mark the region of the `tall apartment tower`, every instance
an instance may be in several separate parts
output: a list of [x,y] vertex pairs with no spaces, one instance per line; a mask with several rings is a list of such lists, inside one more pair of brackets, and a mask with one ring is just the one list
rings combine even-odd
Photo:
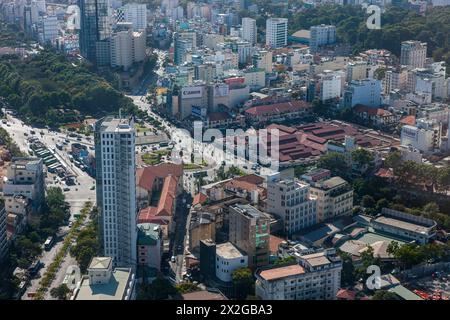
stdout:
[[411,40],[409,41],[405,41],[401,43],[401,51],[400,64],[403,65],[409,66],[412,68],[424,68],[426,59],[427,47],[427,43],[418,41]]
[[147,9],[146,4],[131,3],[127,4],[123,7],[124,17],[124,21],[133,23],[133,29],[135,30],[139,30],[146,29],[147,25]]
[[284,18],[270,18],[266,20],[266,45],[272,48],[281,48],[287,46],[287,39],[288,19]]
[[97,205],[100,209],[100,236],[102,240],[104,255],[112,257],[116,266],[123,267],[133,267],[136,263],[136,240],[137,236],[136,221],[137,212],[136,195],[135,160],[135,131],[133,119],[122,119],[107,117],[96,122],[95,129],[95,137],[97,201]]
[[242,18],[242,38],[247,41],[254,45],[257,43],[257,31],[256,20],[251,18],[245,17],[247,18]]
[[229,207],[229,241],[235,245],[241,250],[245,251],[248,257],[248,264],[250,268],[258,268],[269,264],[269,248],[270,226],[270,217],[266,214],[262,212],[250,205],[235,204]]
[[80,12],[80,34],[79,38],[80,50],[81,55],[86,59],[95,64],[97,63],[97,51],[104,47],[101,42],[107,42],[111,32],[111,19],[109,12],[108,0],[79,0]]

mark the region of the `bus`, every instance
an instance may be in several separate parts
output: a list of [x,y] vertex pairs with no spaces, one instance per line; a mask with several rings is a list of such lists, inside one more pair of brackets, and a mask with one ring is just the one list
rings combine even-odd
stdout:
[[44,244],[44,247],[46,251],[50,251],[51,248],[54,242],[54,237],[50,236],[46,239],[46,240]]

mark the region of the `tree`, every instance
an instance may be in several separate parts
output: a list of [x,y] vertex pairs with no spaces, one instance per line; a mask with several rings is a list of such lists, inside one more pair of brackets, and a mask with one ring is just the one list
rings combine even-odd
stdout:
[[400,300],[400,297],[397,295],[395,293],[384,290],[377,290],[373,296],[372,295],[372,300]]
[[66,284],[62,284],[59,286],[51,289],[50,293],[53,298],[56,298],[60,300],[65,300],[67,299],[67,295],[70,291]]
[[137,296],[137,300],[161,300],[168,299],[169,295],[173,295],[177,294],[177,290],[175,288],[170,282],[170,281],[162,277],[158,276],[152,283],[148,284],[142,284],[139,289],[138,295]]
[[234,270],[232,274],[232,280],[234,287],[235,291],[235,295],[237,299],[245,299],[248,294],[249,294],[254,283],[254,280],[252,272],[249,268],[239,268],[235,270]]
[[363,207],[368,208],[374,208],[375,206],[375,200],[372,196],[368,195],[364,195],[361,203]]
[[341,282],[341,286],[345,287],[346,286],[351,286],[354,284],[355,280],[355,268],[350,254],[344,252],[340,252],[340,256],[342,260]]
[[348,172],[347,172],[349,168],[345,158],[344,155],[336,152],[328,152],[328,153],[321,157],[318,161],[317,166],[321,168],[328,169],[333,172],[333,174],[341,176],[346,176]]
[[351,152],[351,154],[353,165],[356,165],[359,171],[363,173],[365,172],[373,166],[374,157],[372,153],[369,151],[365,149],[356,149]]

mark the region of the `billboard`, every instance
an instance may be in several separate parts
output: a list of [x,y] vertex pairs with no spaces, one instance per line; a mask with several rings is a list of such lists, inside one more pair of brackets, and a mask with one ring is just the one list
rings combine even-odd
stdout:
[[201,98],[203,95],[203,86],[185,86],[187,87],[183,87],[181,91],[181,95],[182,99],[199,98]]
[[217,97],[221,97],[228,96],[229,94],[229,86],[226,84],[223,84],[219,85],[215,85],[214,88],[214,96]]

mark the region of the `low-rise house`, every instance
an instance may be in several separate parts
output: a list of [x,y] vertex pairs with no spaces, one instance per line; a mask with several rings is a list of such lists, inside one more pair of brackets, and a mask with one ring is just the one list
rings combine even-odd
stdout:
[[248,108],[245,112],[246,119],[251,123],[264,123],[272,121],[281,121],[293,119],[297,119],[306,117],[310,115],[312,111],[311,105],[307,102],[299,100],[293,101],[273,104],[256,106]]

